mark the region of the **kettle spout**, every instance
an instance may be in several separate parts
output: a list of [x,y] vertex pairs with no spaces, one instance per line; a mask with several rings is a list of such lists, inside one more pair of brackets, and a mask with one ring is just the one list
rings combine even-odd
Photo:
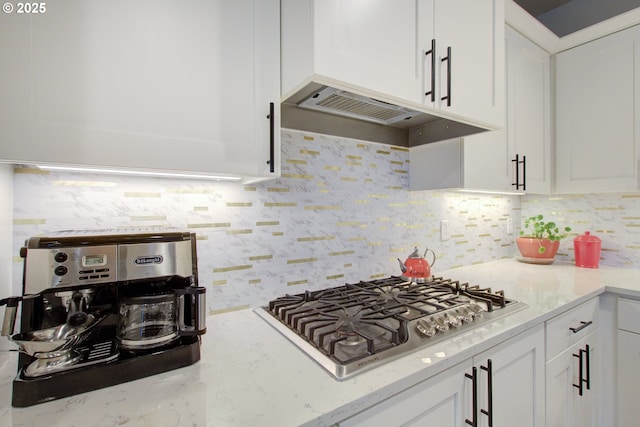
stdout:
[[407,270],[407,268],[402,261],[398,258],[398,260],[402,273],[405,273]]

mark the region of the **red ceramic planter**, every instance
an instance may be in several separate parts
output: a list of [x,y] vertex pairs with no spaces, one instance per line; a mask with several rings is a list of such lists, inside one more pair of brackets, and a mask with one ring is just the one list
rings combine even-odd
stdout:
[[[523,257],[530,258],[553,259],[555,256],[559,247],[560,241],[551,241],[548,239],[541,239],[526,237],[518,237],[516,240],[517,245]],[[541,253],[539,251],[539,247],[546,247],[545,251]]]

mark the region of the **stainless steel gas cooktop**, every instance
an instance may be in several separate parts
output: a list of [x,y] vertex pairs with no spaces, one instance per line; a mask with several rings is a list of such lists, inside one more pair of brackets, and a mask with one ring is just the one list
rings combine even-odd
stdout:
[[268,306],[256,308],[256,312],[290,340],[338,379],[344,379],[395,359],[511,313],[526,308],[526,304],[505,298],[503,292],[437,277],[425,283],[409,282],[398,277],[392,276],[384,279],[356,283],[328,289],[284,296],[269,302]]

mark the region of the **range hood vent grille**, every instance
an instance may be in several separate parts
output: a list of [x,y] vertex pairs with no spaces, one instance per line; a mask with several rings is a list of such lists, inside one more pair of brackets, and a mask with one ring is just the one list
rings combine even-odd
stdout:
[[421,113],[409,109],[391,104],[371,98],[366,97],[329,87],[324,87],[297,105],[301,107],[329,113],[336,114],[387,125],[395,123],[412,117]]

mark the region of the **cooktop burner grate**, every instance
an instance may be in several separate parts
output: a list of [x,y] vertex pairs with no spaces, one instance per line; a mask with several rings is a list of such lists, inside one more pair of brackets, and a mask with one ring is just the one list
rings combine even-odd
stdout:
[[301,343],[307,352],[318,352],[337,366],[332,372],[340,378],[353,371],[368,367],[373,361],[378,362],[435,341],[437,336],[477,320],[494,312],[519,303],[505,298],[503,292],[437,277],[426,283],[409,282],[399,277],[392,277],[349,284],[319,291],[308,291],[295,295],[286,295],[271,301],[262,310],[268,314],[267,318],[280,331],[283,326],[297,337],[294,342]]

